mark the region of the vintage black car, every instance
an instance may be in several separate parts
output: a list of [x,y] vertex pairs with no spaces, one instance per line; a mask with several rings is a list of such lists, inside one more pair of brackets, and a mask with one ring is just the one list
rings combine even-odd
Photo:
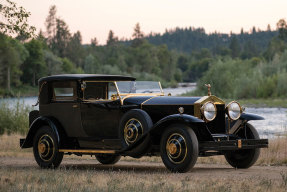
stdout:
[[185,97],[165,96],[159,82],[145,81],[135,81],[134,77],[106,75],[82,74],[75,74],[71,75],[58,75],[41,78],[39,82],[39,110],[31,111],[29,115],[30,127],[27,137],[20,140],[20,145],[23,149],[32,147],[35,159],[39,166],[44,168],[59,167],[64,154],[87,155],[94,155],[101,164],[114,164],[123,156],[130,156],[136,158],[144,156],[161,156],[163,162],[168,169],[174,172],[185,172],[191,169],[196,163],[198,156],[224,155],[230,165],[237,168],[247,168],[253,165],[258,158],[261,148],[268,147],[268,140],[259,138],[257,131],[248,121],[253,120],[262,120],[263,118],[254,114],[243,113],[240,104],[234,101],[226,105],[224,101],[210,94],[210,85],[208,89],[208,95],[201,97]]

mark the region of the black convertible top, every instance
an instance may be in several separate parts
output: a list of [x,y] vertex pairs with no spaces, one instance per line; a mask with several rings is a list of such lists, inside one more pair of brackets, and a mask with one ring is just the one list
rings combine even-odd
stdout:
[[59,75],[56,75],[44,77],[39,79],[39,84],[41,84],[41,82],[48,81],[46,82],[52,81],[56,81],[75,80],[90,80],[113,81],[134,81],[135,79],[134,77],[117,75],[113,75],[97,74],[63,74]]

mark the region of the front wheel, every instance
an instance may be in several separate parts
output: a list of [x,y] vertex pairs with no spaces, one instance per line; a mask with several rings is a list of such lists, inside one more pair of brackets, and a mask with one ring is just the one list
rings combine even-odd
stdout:
[[121,156],[117,155],[112,155],[104,154],[100,154],[102,155],[97,155],[96,158],[101,164],[114,164],[118,162],[120,160]]
[[59,153],[59,145],[54,132],[49,126],[42,126],[37,132],[33,140],[33,151],[35,159],[38,165],[42,168],[55,168],[59,166],[63,158],[63,153]]
[[164,133],[161,139],[160,148],[162,161],[169,170],[173,172],[186,172],[190,170],[195,164],[197,160],[198,156],[198,141],[196,136],[194,132],[190,127],[183,125],[179,124],[175,124],[168,127]]
[[[257,148],[253,149],[248,149],[232,151],[228,151],[225,155],[225,157],[227,161],[232,167],[237,168],[248,168],[252,166],[257,160],[260,154],[260,148]],[[256,130],[251,124],[247,123],[246,125],[247,126],[239,131],[238,135],[243,138],[247,137],[247,139],[260,139],[258,132]],[[246,136],[245,133],[245,129],[246,127]]]

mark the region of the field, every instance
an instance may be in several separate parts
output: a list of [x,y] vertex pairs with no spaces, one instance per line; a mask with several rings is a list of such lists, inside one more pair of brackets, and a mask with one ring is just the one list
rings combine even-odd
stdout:
[[65,156],[60,168],[53,170],[40,169],[33,158],[31,149],[22,150],[18,147],[19,135],[4,135],[0,137],[0,191],[221,191],[287,191],[287,142],[286,138],[279,138],[271,141],[269,149],[262,149],[260,158],[254,167],[245,170],[235,169],[229,166],[222,157],[199,158],[197,163],[191,172],[182,174],[170,173],[164,166],[159,157],[145,157],[138,159],[133,159],[125,156],[119,163],[113,166],[105,166],[98,163],[94,157],[84,156],[85,157],[69,156]]

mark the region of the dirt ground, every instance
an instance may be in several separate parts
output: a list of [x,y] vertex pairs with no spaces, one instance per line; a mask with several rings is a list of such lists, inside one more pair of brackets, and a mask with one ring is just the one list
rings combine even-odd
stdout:
[[[254,177],[258,177],[273,180],[277,180],[281,179],[281,173],[287,173],[287,166],[253,166],[248,169],[235,169],[228,165],[214,164],[196,164],[194,168],[190,172],[181,174],[177,174],[178,180],[187,176],[191,176],[201,178],[208,178],[210,177],[214,179],[218,178],[223,179],[240,179]],[[165,167],[163,163],[153,162],[147,162],[127,161],[123,160],[114,165],[102,165],[95,160],[91,159],[81,159],[65,158],[65,156],[59,169],[80,170],[86,170],[101,171],[106,170],[115,172],[124,171],[131,171],[134,173],[148,172],[151,173],[164,173],[168,174],[169,172]],[[25,169],[33,169],[40,169],[35,161],[33,157],[0,157],[0,168]]]

